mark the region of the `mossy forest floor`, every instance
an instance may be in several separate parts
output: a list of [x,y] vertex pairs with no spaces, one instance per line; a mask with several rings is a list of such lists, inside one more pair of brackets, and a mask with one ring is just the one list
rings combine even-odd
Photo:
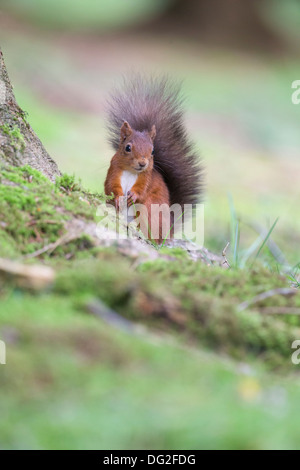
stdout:
[[[300,299],[297,287],[288,276],[263,265],[258,258],[252,267],[226,269],[192,260],[184,250],[164,248],[161,252],[165,255],[154,259],[122,252],[114,245],[97,247],[85,236],[37,255],[38,250],[56,241],[64,235],[66,223],[74,218],[90,221],[95,220],[96,207],[103,197],[85,192],[71,177],[64,176],[54,185],[30,167],[16,168],[9,167],[1,170],[0,199],[0,256],[24,263],[50,266],[55,272],[55,282],[45,290],[39,292],[20,287],[15,279],[2,273],[0,279],[0,339],[6,342],[7,365],[0,365],[0,448],[104,449],[131,448],[182,449],[203,448],[299,448],[300,434],[298,415],[300,392],[299,367],[291,362],[293,340],[300,339]],[[257,295],[270,291],[272,296],[259,300]],[[290,295],[281,295],[280,289],[290,289]],[[242,302],[255,300],[247,309]]]

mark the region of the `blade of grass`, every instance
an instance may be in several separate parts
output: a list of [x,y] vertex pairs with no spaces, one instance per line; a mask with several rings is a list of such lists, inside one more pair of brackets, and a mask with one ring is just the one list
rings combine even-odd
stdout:
[[235,240],[237,219],[236,211],[234,205],[233,198],[231,194],[232,193],[228,193],[227,198],[228,196],[228,200],[230,212],[230,225],[231,239],[230,246],[233,247],[235,246]]
[[276,225],[279,219],[279,217],[277,217],[277,218],[271,227],[263,241],[263,242],[260,247],[257,253],[256,254],[254,259],[251,265],[251,269],[252,268],[255,262],[259,256],[261,252],[266,244]]
[[[275,240],[269,239],[268,241],[268,245],[270,252],[270,253],[274,259],[278,264],[282,266],[286,266],[288,265],[288,261],[287,261],[285,256],[281,250],[274,241]],[[251,222],[250,224],[249,222],[245,224],[257,233],[260,236],[260,240],[264,238],[266,234],[266,231],[263,227],[256,223]]]
[[237,219],[235,232],[234,247],[234,266],[238,268],[239,252],[240,232],[239,227],[239,222]]
[[250,246],[244,253],[242,258],[240,262],[240,267],[243,268],[244,268],[246,264],[249,259],[253,254],[259,247],[261,243],[261,237],[258,237]]

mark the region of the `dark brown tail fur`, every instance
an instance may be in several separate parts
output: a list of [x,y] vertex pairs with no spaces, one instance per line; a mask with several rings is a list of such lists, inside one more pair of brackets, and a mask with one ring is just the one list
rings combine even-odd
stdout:
[[203,170],[200,159],[188,137],[183,121],[182,99],[180,95],[180,87],[172,82],[167,78],[148,78],[138,75],[125,80],[122,88],[116,90],[112,93],[108,102],[108,121],[109,139],[114,148],[118,150],[120,138],[120,129],[125,119],[132,128],[138,131],[151,130],[154,123],[156,127],[156,136],[154,144],[154,166],[162,175],[169,189],[171,204],[177,203],[181,205],[198,203],[203,191]]

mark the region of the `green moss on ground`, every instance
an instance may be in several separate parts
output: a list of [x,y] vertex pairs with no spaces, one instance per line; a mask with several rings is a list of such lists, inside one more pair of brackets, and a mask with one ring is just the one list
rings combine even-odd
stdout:
[[[294,338],[300,335],[298,316],[263,315],[259,312],[260,308],[271,306],[300,308],[299,295],[288,297],[279,296],[271,297],[243,311],[238,310],[239,304],[263,292],[282,287],[288,287],[288,279],[257,264],[253,270],[224,269],[210,266],[191,260],[183,249],[163,247],[160,253],[169,256],[142,263],[133,270],[131,257],[121,255],[115,248],[93,248],[87,236],[83,236],[65,246],[57,247],[53,261],[48,260],[58,273],[54,292],[61,296],[71,298],[75,306],[83,309],[87,300],[99,298],[110,307],[128,318],[165,331],[171,331],[182,336],[186,341],[224,352],[238,358],[244,358],[248,355],[263,357],[273,367],[286,362]],[[0,195],[0,212],[2,222],[0,228],[0,255],[14,257],[33,252],[59,239],[65,232],[64,224],[73,217],[93,220],[100,197],[84,192],[73,176],[64,175],[58,179],[55,185],[37,171],[28,167],[4,169],[1,174]],[[75,257],[75,261],[66,261],[65,257],[70,258]]]
[[[9,167],[2,168],[0,179],[0,256],[7,256],[14,257],[33,252],[55,241],[65,233],[65,222],[75,217],[93,220],[95,212],[94,207],[101,200],[99,196],[95,197],[86,193],[76,184],[72,177],[62,176],[55,186],[40,173],[28,166],[19,168]],[[72,191],[70,185],[72,181]]]
[[[192,448],[275,448],[294,448],[298,446],[299,430],[296,415],[299,399],[299,380],[296,366],[291,363],[291,343],[300,337],[299,317],[295,315],[264,315],[261,309],[271,306],[281,308],[300,309],[299,294],[289,297],[273,296],[241,312],[238,307],[241,303],[269,290],[290,286],[287,278],[256,263],[252,270],[224,269],[192,261],[182,249],[164,247],[159,252],[167,257],[148,261],[120,253],[115,246],[94,248],[86,236],[66,245],[58,247],[53,257],[45,256],[41,262],[51,265],[56,271],[56,282],[48,291],[37,294],[20,290],[10,281],[0,279],[0,338],[7,344],[7,365],[0,365],[0,448]],[[65,175],[54,185],[39,173],[28,167],[3,169],[1,173],[0,194],[0,256],[19,258],[56,240],[64,234],[64,223],[73,217],[93,220],[101,196],[86,193],[73,178]],[[118,320],[113,328],[88,313],[88,305],[98,300],[131,322],[145,325],[158,336],[128,334],[118,331]]]
[[[79,305],[75,309],[73,296],[51,293],[34,296],[28,293],[12,290],[1,296],[0,336],[7,344],[7,365],[0,365],[0,449],[7,449],[191,449],[215,448],[252,449],[299,448],[298,410],[299,406],[299,377],[295,376],[289,378],[265,372],[263,364],[248,358],[247,362],[239,363],[226,359],[219,353],[209,353],[200,345],[192,351],[170,344],[168,339],[126,334],[85,313]],[[289,359],[286,364],[292,372],[298,370]],[[123,283],[121,290],[126,291]]]
[[[82,309],[88,300],[99,298],[112,308],[129,319],[146,324],[160,330],[172,332],[197,346],[202,345],[231,355],[242,360],[248,356],[261,358],[272,368],[286,363],[291,354],[291,345],[294,339],[300,336],[298,316],[293,316],[295,326],[283,316],[265,315],[259,313],[259,307],[277,304],[277,298],[269,299],[244,311],[238,311],[238,305],[245,300],[249,300],[259,293],[288,284],[286,279],[278,275],[269,276],[263,267],[252,272],[226,271],[220,268],[212,268],[190,260],[154,261],[140,266],[137,272],[132,270],[131,261],[123,258],[118,254],[102,251],[98,255],[98,259],[76,261],[70,266],[60,269],[54,290],[64,296],[71,296]],[[299,295],[289,298],[280,297],[280,305],[288,306],[296,309],[299,305]]]

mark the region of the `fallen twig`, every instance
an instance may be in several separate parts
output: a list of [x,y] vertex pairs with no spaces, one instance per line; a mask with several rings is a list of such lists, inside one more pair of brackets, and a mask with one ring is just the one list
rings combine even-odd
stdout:
[[65,228],[68,231],[54,242],[47,245],[32,253],[23,256],[23,259],[29,259],[37,257],[47,252],[50,254],[58,247],[66,244],[70,242],[78,239],[85,234],[85,227],[84,223],[80,220],[75,220],[66,225]]
[[273,307],[264,307],[259,310],[261,312],[260,313],[268,315],[300,315],[300,308],[286,307],[275,307],[271,306]]
[[228,242],[222,252],[222,256],[224,259],[223,264],[222,262],[223,266],[225,263],[229,268],[231,267],[228,261],[226,256],[226,252],[230,244],[230,242]]
[[58,246],[68,243],[73,240],[79,237],[73,237],[68,234],[65,234],[65,235],[61,237],[57,240],[55,242],[51,243],[36,251],[23,256],[23,259],[28,259],[40,256],[40,255],[45,253],[48,252],[49,254],[53,252]]
[[273,289],[269,291],[261,293],[250,300],[249,301],[245,301],[238,305],[237,309],[239,310],[237,311],[242,311],[246,309],[250,306],[254,304],[276,295],[289,296],[295,295],[297,294],[297,290],[293,288],[276,288],[278,289]]

